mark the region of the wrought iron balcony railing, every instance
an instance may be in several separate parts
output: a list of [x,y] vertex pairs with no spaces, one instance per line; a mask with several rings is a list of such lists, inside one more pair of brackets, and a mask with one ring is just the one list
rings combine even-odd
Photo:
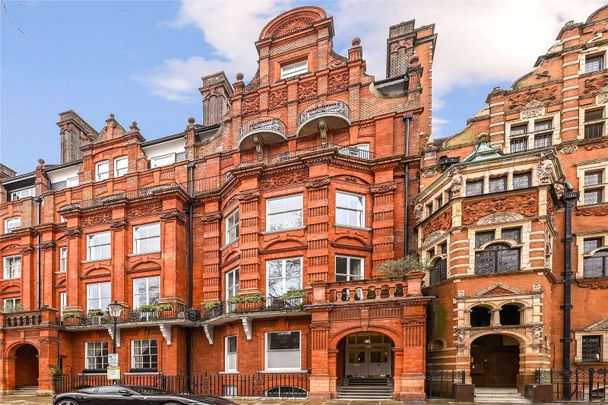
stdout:
[[349,146],[343,146],[330,143],[303,148],[300,148],[296,150],[281,153],[268,156],[261,159],[254,159],[241,161],[240,167],[248,166],[258,164],[267,164],[267,165],[287,162],[296,159],[301,156],[321,151],[332,150],[332,149],[336,150],[338,154],[345,156],[366,160],[372,160],[376,159],[376,153]]
[[267,117],[261,117],[261,118],[250,120],[244,123],[240,128],[239,141],[239,147],[242,149],[247,149],[252,147],[255,145],[251,137],[258,135],[260,142],[266,144],[278,142],[286,140],[286,131],[284,123],[280,119]]
[[[117,320],[117,324],[122,324],[146,322],[155,323],[170,321],[180,321],[195,322],[200,319],[200,311],[193,308],[189,309],[182,305],[177,305],[170,309],[132,310],[124,311]],[[114,321],[106,311],[101,314],[90,313],[73,316],[65,314],[61,322],[62,325],[68,327],[76,327],[106,325],[111,325]]]
[[218,302],[202,310],[201,320],[205,321],[223,316],[234,314],[247,314],[259,312],[284,312],[305,311],[305,305],[310,304],[310,297],[300,298],[282,298],[266,297],[257,302],[240,302],[236,303],[222,302]]
[[308,107],[301,112],[298,118],[298,135],[302,128],[308,123],[320,117],[335,117],[340,118],[348,123],[350,123],[349,117],[350,113],[348,105],[344,101],[330,100],[326,100],[314,104]]

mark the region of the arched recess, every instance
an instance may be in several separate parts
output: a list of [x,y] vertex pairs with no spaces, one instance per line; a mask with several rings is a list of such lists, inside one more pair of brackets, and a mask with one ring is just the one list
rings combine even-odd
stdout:
[[19,342],[8,348],[6,352],[9,361],[5,363],[5,369],[7,385],[5,388],[9,390],[16,389],[22,387],[38,387],[39,371],[39,358],[40,350],[33,344]]
[[343,335],[336,345],[338,352],[336,360],[336,375],[339,383],[344,384],[352,384],[357,380],[367,380],[371,378],[376,379],[379,381],[384,380],[388,382],[394,374],[394,356],[392,348],[395,347],[395,342],[391,337],[384,333],[370,330],[364,331],[357,331]]
[[519,336],[511,334],[502,334],[489,333],[476,336],[470,340],[470,354],[471,358],[470,372],[472,383],[477,387],[517,387],[517,378],[520,371],[520,354],[524,346],[525,341]]

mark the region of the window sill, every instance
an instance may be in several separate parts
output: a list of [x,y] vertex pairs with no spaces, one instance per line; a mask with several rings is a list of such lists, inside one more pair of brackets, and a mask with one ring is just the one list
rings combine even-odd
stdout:
[[234,375],[239,374],[241,373],[237,370],[233,371],[218,371],[218,374],[223,375]]
[[236,239],[228,243],[221,247],[220,246],[220,251],[222,251],[237,243],[239,240],[239,238],[236,238]]
[[157,371],[128,371],[130,372],[125,372],[124,375],[158,375],[161,373]]
[[159,251],[155,251],[139,253],[132,253],[127,255],[127,257],[135,257],[142,256],[146,255],[155,254],[161,253],[160,249]]
[[0,279],[0,282],[8,281],[19,280],[22,278],[20,277],[17,277],[13,278],[6,278]]
[[97,259],[91,260],[85,260],[81,261],[81,264],[94,263],[96,262],[107,261],[111,260],[111,256],[110,258]]
[[258,371],[258,373],[265,374],[269,374],[288,373],[308,374],[309,372],[308,370],[296,369],[278,369],[274,370],[262,370]]
[[355,226],[347,225],[342,224],[334,223],[335,228],[336,227],[352,229],[356,230],[367,231],[371,231],[371,228]]
[[284,229],[276,230],[261,232],[262,235],[265,235],[278,233],[291,231],[304,230],[306,229],[306,226],[300,226],[302,227],[288,228]]

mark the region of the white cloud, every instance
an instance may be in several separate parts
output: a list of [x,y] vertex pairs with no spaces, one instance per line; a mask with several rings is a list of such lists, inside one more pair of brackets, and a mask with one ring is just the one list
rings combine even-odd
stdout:
[[432,128],[432,135],[434,139],[438,139],[443,137],[446,136],[442,131],[444,126],[450,122],[449,120],[438,117],[433,117]]
[[[514,80],[531,69],[537,57],[542,54],[553,44],[560,29],[569,20],[584,21],[590,13],[604,4],[604,0],[443,0],[383,1],[340,0],[330,3],[321,3],[332,10],[327,12],[334,17],[336,35],[344,43],[350,43],[350,38],[360,36],[369,73],[383,79],[385,70],[386,39],[389,26],[405,20],[416,19],[417,26],[435,23],[435,28],[438,38],[433,69],[434,110],[440,109],[443,97],[454,87]],[[293,6],[292,0],[243,1],[201,1],[183,0],[173,27],[197,27],[203,33],[204,39],[215,51],[210,55],[196,56],[185,60],[169,59],[161,66],[136,78],[151,89],[151,93],[173,100],[191,100],[200,84],[200,77],[224,69],[230,79],[241,70],[249,79],[256,69],[257,53],[253,44],[265,24],[278,14]]]

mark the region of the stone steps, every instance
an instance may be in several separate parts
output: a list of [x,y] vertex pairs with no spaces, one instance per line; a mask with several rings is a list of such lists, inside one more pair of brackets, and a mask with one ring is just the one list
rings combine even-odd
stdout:
[[476,388],[474,402],[479,403],[494,403],[517,404],[530,404],[531,402],[521,395],[516,388]]
[[38,387],[36,386],[22,386],[10,392],[10,395],[17,396],[34,396],[38,394]]
[[393,387],[386,378],[359,378],[357,379],[350,379],[345,382],[346,384],[338,388],[338,399],[345,400],[388,400],[392,399]]

